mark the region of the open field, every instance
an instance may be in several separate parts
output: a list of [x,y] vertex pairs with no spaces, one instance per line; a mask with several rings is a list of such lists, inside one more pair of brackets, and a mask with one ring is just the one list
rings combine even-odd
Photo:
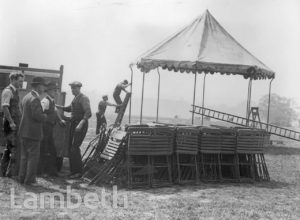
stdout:
[[[272,181],[267,182],[235,184],[229,183],[220,184],[208,183],[201,183],[197,185],[180,186],[176,185],[169,187],[153,189],[142,189],[136,190],[118,189],[117,193],[118,205],[116,202],[112,186],[100,187],[87,187],[82,181],[67,180],[61,177],[53,179],[49,178],[38,178],[39,187],[25,187],[8,178],[0,178],[0,219],[138,219],[253,219],[300,219],[300,144],[290,141],[283,144],[267,147],[265,153],[266,161]],[[57,193],[54,201],[54,207],[50,207],[50,198],[46,200],[43,208],[42,204],[43,200],[39,193]],[[100,201],[87,202],[87,193],[97,195]],[[80,207],[71,207],[66,205],[78,203],[78,197],[81,203]],[[87,137],[89,140],[93,135],[94,129],[91,129]],[[73,196],[69,196],[67,187],[71,187]],[[34,207],[34,198],[38,196],[36,207]],[[128,204],[124,206],[123,202],[127,196]],[[21,207],[12,207],[13,204]],[[32,199],[31,204],[28,199]]]

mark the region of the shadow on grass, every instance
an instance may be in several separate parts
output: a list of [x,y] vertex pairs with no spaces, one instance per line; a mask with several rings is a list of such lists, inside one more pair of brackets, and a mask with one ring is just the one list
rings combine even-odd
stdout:
[[300,148],[287,147],[279,146],[269,146],[265,147],[265,154],[270,155],[300,155]]
[[224,183],[216,182],[201,182],[198,184],[191,184],[181,185],[175,184],[168,187],[152,188],[143,188],[129,189],[128,191],[142,192],[159,195],[171,195],[177,193],[184,192],[188,192],[192,193],[198,190],[222,189],[237,188],[241,187],[246,188],[256,188],[277,189],[281,189],[289,186],[290,184],[289,183],[276,181],[270,180],[272,181],[264,181],[251,183],[247,182],[243,183],[232,183],[228,182]]

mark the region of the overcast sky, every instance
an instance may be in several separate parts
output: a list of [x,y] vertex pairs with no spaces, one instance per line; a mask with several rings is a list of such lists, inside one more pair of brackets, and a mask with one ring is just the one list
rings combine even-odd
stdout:
[[[230,34],[249,51],[264,63],[276,73],[276,77],[273,83],[273,91],[282,96],[294,98],[299,102],[300,98],[299,84],[300,80],[299,60],[300,46],[300,1],[293,0],[173,0],[28,0],[0,0],[0,23],[1,27],[0,38],[0,65],[18,65],[19,62],[28,63],[30,67],[58,69],[61,64],[65,67],[63,89],[69,93],[68,82],[75,80],[83,81],[83,89],[86,93],[95,95],[92,100],[96,99],[104,94],[108,94],[112,101],[112,92],[115,84],[126,78],[130,78],[129,64],[136,58],[151,47],[190,23],[207,9]],[[217,74],[207,76],[206,93],[206,102],[208,106],[225,104],[230,105],[235,105],[244,101],[247,96],[247,81],[239,76],[221,76]],[[189,74],[184,74],[162,71],[161,86],[161,99],[183,100],[192,104],[193,90],[193,76]],[[153,71],[146,75],[145,98],[155,98],[157,91],[157,73]],[[253,81],[253,100],[257,100],[263,95],[268,93],[269,80]],[[138,99],[141,95],[142,74],[134,67],[134,96]],[[197,104],[201,104],[203,75],[199,75],[198,79],[197,94]]]

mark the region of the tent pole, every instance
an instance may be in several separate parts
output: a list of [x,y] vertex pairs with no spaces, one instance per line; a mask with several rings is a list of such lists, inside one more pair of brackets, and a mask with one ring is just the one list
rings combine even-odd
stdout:
[[143,76],[142,91],[141,104],[140,119],[140,124],[142,124],[142,117],[143,105],[144,91],[144,86],[145,72],[143,72]]
[[252,91],[252,79],[250,80],[251,84],[250,82],[250,87],[249,100],[249,106],[248,113],[250,114],[251,109],[251,105]]
[[248,85],[248,90],[247,105],[246,115],[247,123],[247,127],[249,124],[249,120],[251,105],[251,99],[252,83],[252,78],[250,78]]
[[160,75],[159,68],[157,68],[158,78],[159,76],[158,81],[158,90],[157,105],[157,111],[156,118],[156,122],[158,122],[159,108],[160,93]]
[[129,65],[131,72],[131,87],[130,91],[131,95],[130,99],[129,112],[129,124],[131,124],[131,116],[132,102],[132,94],[133,80],[133,73],[132,64]]
[[267,120],[267,130],[268,132],[269,120],[270,106],[271,92],[272,80],[273,82],[274,78],[272,78],[269,84],[269,90],[268,105]]
[[194,124],[194,114],[195,106],[194,108],[195,104],[195,98],[196,88],[197,76],[197,72],[195,72],[194,87],[193,101],[193,105],[192,120],[192,124]]
[[202,119],[201,124],[203,127],[203,117],[204,109],[203,111],[204,106],[205,96],[205,90],[206,76],[207,75],[205,72],[203,82],[203,90],[202,105]]
[[[248,119],[248,114],[249,100],[249,87],[250,81],[249,79],[248,86],[247,99],[246,113],[246,120],[247,118]],[[247,121],[247,125],[248,124],[248,120]]]

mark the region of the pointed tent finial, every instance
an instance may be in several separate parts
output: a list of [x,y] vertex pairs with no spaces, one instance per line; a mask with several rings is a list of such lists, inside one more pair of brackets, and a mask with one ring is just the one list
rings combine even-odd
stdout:
[[211,16],[211,15],[208,9],[207,8],[203,14],[204,17],[208,17]]

